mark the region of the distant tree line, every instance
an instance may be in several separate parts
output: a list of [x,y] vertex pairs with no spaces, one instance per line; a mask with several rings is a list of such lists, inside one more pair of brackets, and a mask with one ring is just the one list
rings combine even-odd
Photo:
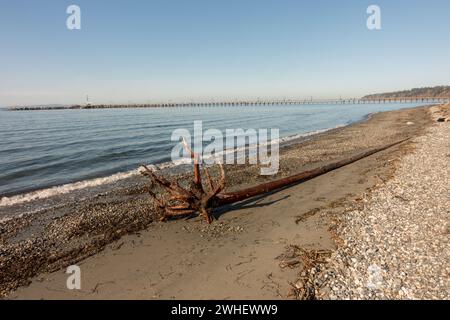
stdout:
[[450,98],[450,86],[435,86],[437,87],[432,87],[414,88],[410,90],[399,91],[386,93],[373,94],[364,96],[362,99],[383,99],[406,98]]

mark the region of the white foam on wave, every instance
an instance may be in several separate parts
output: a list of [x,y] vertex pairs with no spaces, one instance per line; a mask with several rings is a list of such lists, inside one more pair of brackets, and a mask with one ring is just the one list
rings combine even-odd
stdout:
[[[140,168],[130,171],[117,173],[106,177],[92,179],[53,187],[13,196],[0,198],[0,207],[3,207],[15,205],[41,199],[49,198],[53,196],[70,193],[71,192],[88,188],[116,182],[134,176],[139,175],[143,168],[139,167]],[[293,140],[310,136],[328,131],[345,126],[346,125],[339,125],[332,128],[322,129],[309,132],[284,137],[277,139],[279,143],[284,143]],[[192,160],[189,158],[183,158],[175,161],[171,161],[154,165],[150,165],[148,166],[154,170],[167,169],[186,164],[190,164]],[[225,150],[213,156],[219,158],[228,153],[237,151],[243,149],[250,149],[258,147],[258,145],[248,146]],[[276,140],[272,140],[265,143],[268,145],[272,143],[276,143]]]
[[21,194],[9,197],[2,197],[0,200],[0,207],[7,206],[24,203],[35,200],[40,199],[48,198],[57,195],[64,194],[83,189],[90,187],[93,187],[109,183],[111,183],[139,174],[138,170],[133,170],[131,171],[118,173],[113,175],[101,178],[97,178],[63,185],[35,191],[29,193]]
[[297,134],[289,136],[284,137],[279,139],[279,143],[281,143],[291,141],[297,139],[311,136],[322,133],[332,130],[336,129],[347,126],[343,124],[330,128],[322,129],[321,129],[305,133]]

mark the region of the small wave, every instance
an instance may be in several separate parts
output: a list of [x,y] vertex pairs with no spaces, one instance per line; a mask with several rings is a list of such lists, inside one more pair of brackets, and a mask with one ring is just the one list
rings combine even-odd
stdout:
[[347,126],[344,124],[340,124],[342,125],[338,125],[331,128],[321,129],[305,133],[297,134],[289,136],[284,137],[279,139],[279,142],[282,143],[290,141],[297,139],[311,136],[329,131]]
[[14,205],[23,203],[35,200],[40,199],[48,198],[57,195],[64,194],[83,189],[90,187],[93,187],[109,183],[112,183],[138,174],[138,170],[133,170],[131,171],[118,173],[107,177],[91,179],[82,181],[49,188],[35,191],[28,193],[13,196],[9,197],[2,197],[0,200],[0,207]]

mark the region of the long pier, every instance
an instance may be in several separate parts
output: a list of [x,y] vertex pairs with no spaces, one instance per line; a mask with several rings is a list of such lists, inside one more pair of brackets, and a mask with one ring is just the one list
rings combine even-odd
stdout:
[[363,98],[341,99],[328,99],[306,100],[287,99],[279,100],[240,100],[216,102],[217,101],[207,102],[161,103],[133,104],[96,104],[78,105],[54,107],[37,106],[29,107],[21,107],[9,108],[8,110],[14,111],[37,110],[49,110],[72,109],[101,109],[124,108],[164,108],[187,107],[204,107],[227,106],[265,106],[288,105],[333,105],[356,104],[389,104],[393,103],[397,104],[402,103],[424,103],[435,104],[450,103],[450,98],[417,97],[419,98],[389,98],[367,99]]

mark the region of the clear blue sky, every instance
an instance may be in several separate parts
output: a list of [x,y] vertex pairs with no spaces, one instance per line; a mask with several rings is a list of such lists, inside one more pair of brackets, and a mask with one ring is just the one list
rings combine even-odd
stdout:
[[[328,0],[293,1],[233,0],[162,0],[158,1],[48,0],[31,1],[17,0],[0,0],[0,106],[27,104],[60,103],[83,103],[87,93],[95,103],[145,102],[242,98],[304,98],[312,96],[318,98],[361,96],[368,93],[450,83],[450,1],[446,0]],[[81,6],[82,30],[71,31],[66,28],[66,9],[71,3]],[[381,6],[382,31],[369,31],[366,26],[367,8],[371,3]]]

